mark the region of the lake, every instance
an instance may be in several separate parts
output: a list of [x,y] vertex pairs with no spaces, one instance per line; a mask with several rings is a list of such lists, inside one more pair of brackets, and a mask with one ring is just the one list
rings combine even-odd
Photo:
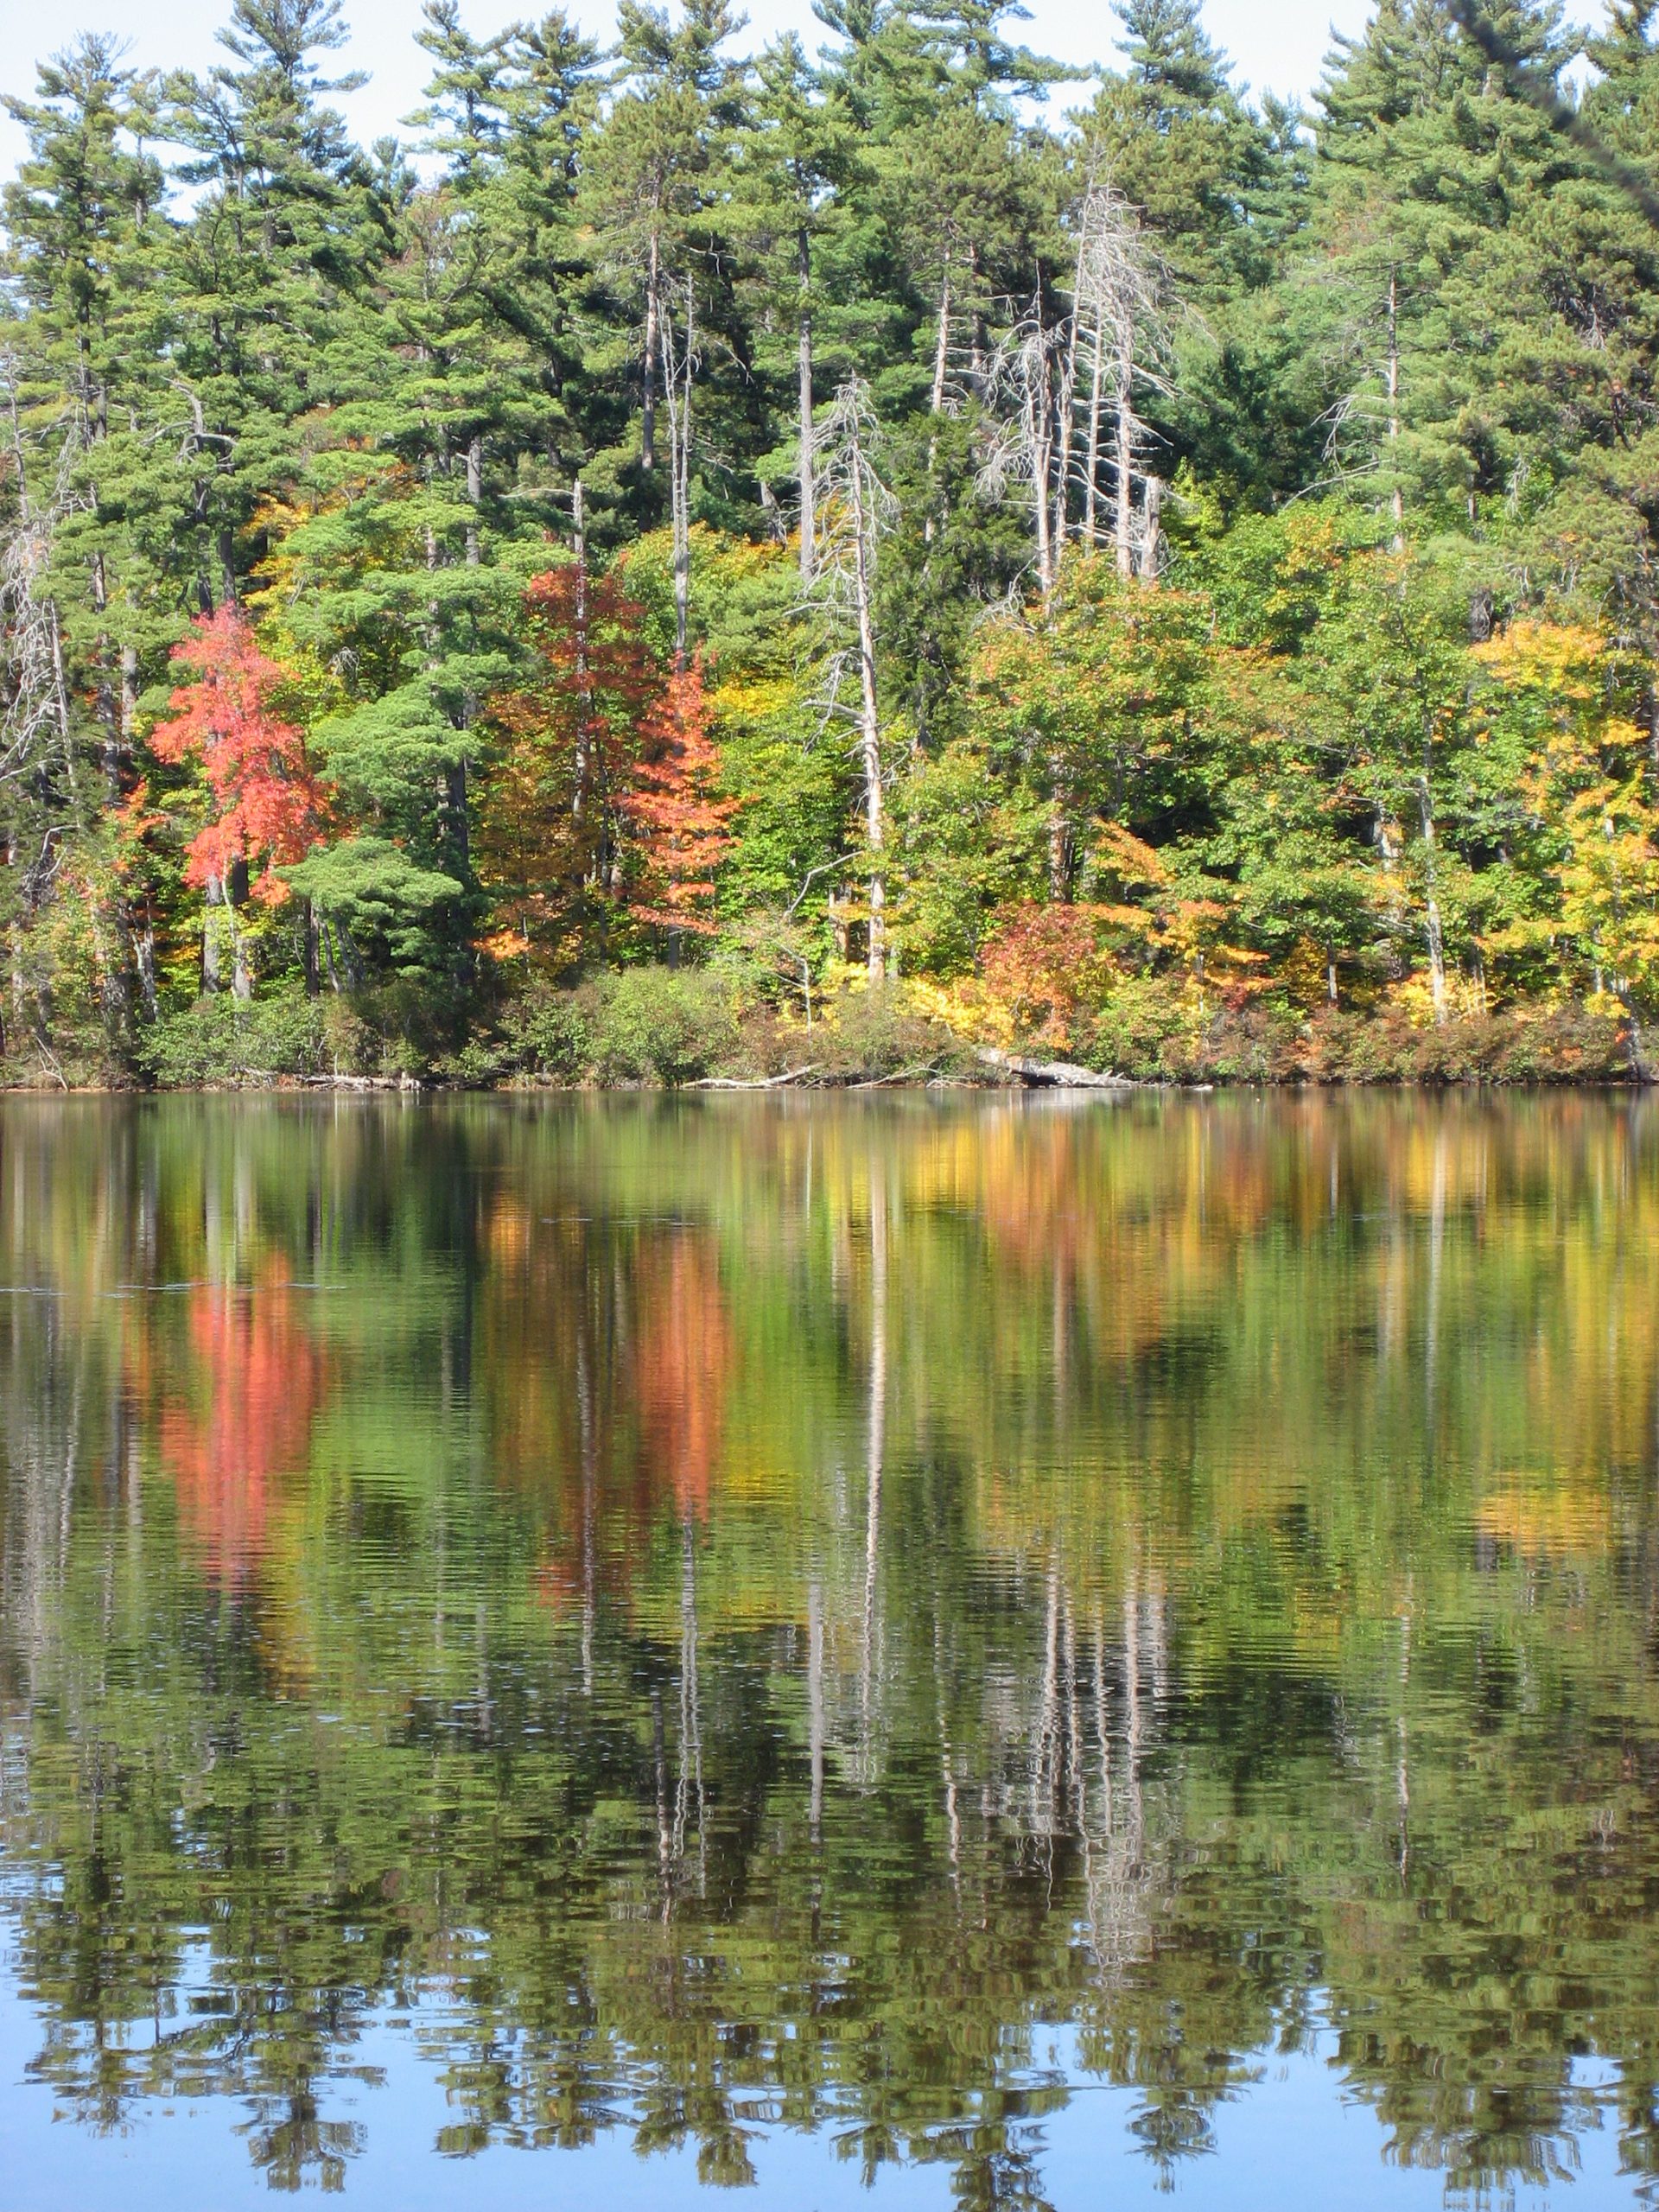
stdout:
[[36,1100],[0,1104],[0,2127],[10,2200],[41,2212],[238,2205],[320,2185],[365,2207],[693,2206],[732,2186],[794,2208],[1214,2207],[1636,2204],[1659,2187],[1659,1101],[1561,1096]]

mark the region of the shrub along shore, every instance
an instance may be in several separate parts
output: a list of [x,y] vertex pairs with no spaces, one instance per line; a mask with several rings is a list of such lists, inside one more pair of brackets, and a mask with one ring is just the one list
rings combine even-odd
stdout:
[[[412,1047],[407,1006],[286,992],[240,1003],[227,995],[186,1009],[156,1024],[145,1062],[122,1087],[168,1089],[435,1088],[466,1090],[684,1088],[754,1089],[937,1086],[1108,1088],[1114,1084],[1211,1087],[1231,1084],[1602,1084],[1652,1081],[1653,1068],[1633,1056],[1626,1023],[1579,1007],[1455,1016],[1442,1026],[1415,1024],[1391,1008],[1365,1014],[1261,1005],[1198,1012],[1181,1025],[1112,1008],[1065,1059],[966,1036],[940,1018],[931,993],[897,982],[866,987],[859,978],[819,1003],[812,1024],[739,987],[720,969],[639,966],[569,990],[537,990],[504,1002],[495,1020],[453,1044],[435,1036]],[[30,1088],[72,1088],[66,1074],[38,1067],[11,1073]]]

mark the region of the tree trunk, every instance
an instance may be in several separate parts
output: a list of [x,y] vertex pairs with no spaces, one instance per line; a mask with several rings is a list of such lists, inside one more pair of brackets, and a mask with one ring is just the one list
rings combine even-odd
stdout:
[[130,752],[136,738],[138,697],[138,658],[136,647],[129,644],[122,647],[120,656],[120,723],[124,747]]
[[1389,408],[1388,434],[1395,475],[1390,497],[1395,529],[1392,549],[1397,553],[1403,549],[1403,493],[1397,476],[1398,461],[1397,447],[1401,433],[1399,412],[1400,367],[1398,344],[1398,296],[1396,272],[1389,270],[1387,307],[1387,350],[1386,378]]
[[1102,319],[1096,316],[1090,373],[1090,392],[1087,429],[1086,471],[1084,490],[1084,536],[1091,548],[1097,541],[1096,516],[1100,459],[1100,434],[1104,359],[1104,332]]
[[301,918],[304,989],[307,999],[315,999],[320,995],[321,967],[319,918],[314,903],[308,898],[302,900]]
[[461,880],[464,881],[470,867],[470,843],[468,769],[465,756],[445,770],[443,798],[452,849],[455,857]]
[[1052,470],[1052,410],[1048,382],[1046,346],[1039,319],[1033,344],[1036,351],[1036,375],[1027,378],[1025,397],[1026,429],[1033,481],[1039,581],[1046,612],[1055,584],[1055,541],[1051,531],[1050,481]]
[[943,410],[948,362],[948,352],[952,298],[950,256],[947,251],[942,267],[932,380],[930,398],[931,412],[937,416]]
[[134,936],[134,951],[140,990],[146,1015],[154,1020],[158,1012],[155,957],[155,935],[153,926],[148,921]]
[[798,233],[798,270],[800,301],[798,336],[798,483],[800,510],[799,569],[803,587],[810,587],[814,574],[816,549],[813,437],[813,369],[812,320],[810,309],[810,262],[809,232],[804,225]]
[[232,959],[232,994],[237,1000],[246,1002],[251,999],[252,990],[246,938],[239,922],[240,909],[245,905],[249,893],[249,873],[246,861],[239,858],[232,862],[224,899],[231,925]]
[[870,855],[868,972],[873,981],[883,975],[885,883],[881,863],[884,833],[882,779],[868,552],[868,518],[865,514],[862,461],[855,436],[849,479],[854,507],[855,582],[861,684],[859,751],[864,779],[867,840]]
[[481,557],[478,516],[482,499],[483,445],[481,436],[475,434],[468,442],[466,457],[466,476],[467,495],[471,511],[466,530],[466,562],[468,566],[479,566]]
[[578,711],[572,796],[572,818],[580,823],[587,810],[588,790],[591,775],[592,704],[588,678],[588,574],[586,565],[585,493],[582,480],[578,476],[572,489],[575,564],[575,595],[574,632],[575,677]]
[[1117,347],[1116,410],[1116,559],[1119,576],[1127,581],[1134,573],[1134,508],[1133,469],[1135,421],[1133,413],[1134,330],[1132,320],[1126,316],[1120,318],[1116,334]]
[[1058,756],[1050,756],[1050,772],[1052,785],[1047,836],[1048,888],[1051,902],[1057,904],[1067,902],[1070,874],[1069,862],[1070,840],[1065,812],[1060,765]]
[[654,470],[656,404],[655,379],[659,344],[660,302],[660,238],[654,228],[650,239],[646,287],[644,371],[642,400],[642,469]]
[[1063,553],[1068,516],[1072,444],[1074,436],[1079,346],[1082,326],[1086,227],[1080,225],[1061,389],[1058,403],[1058,449],[1054,497],[1052,536],[1056,547]]
[[974,397],[982,404],[988,400],[990,378],[988,369],[988,334],[983,302],[982,256],[977,243],[969,245],[967,256],[970,288],[969,383]]
[[221,988],[219,935],[216,909],[221,901],[221,884],[217,875],[208,874],[204,884],[204,906],[201,957],[201,986],[204,995],[216,995]]
[[677,369],[674,359],[672,315],[663,315],[660,326],[664,403],[668,408],[671,438],[671,505],[677,663],[683,664],[689,632],[689,458],[695,335],[695,294],[693,279],[687,277],[685,291],[685,340],[683,354]]
[[1434,861],[1434,827],[1427,776],[1419,779],[1421,830],[1426,849],[1426,937],[1429,964],[1432,1000],[1436,1027],[1445,1027],[1447,1011],[1443,931],[1435,886]]
[[1144,480],[1141,535],[1137,557],[1138,574],[1143,581],[1155,582],[1159,573],[1159,563],[1161,543],[1161,506],[1164,487],[1161,479],[1149,474]]

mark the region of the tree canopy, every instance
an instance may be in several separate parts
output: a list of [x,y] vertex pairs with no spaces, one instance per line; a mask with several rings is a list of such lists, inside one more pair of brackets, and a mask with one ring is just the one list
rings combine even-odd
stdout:
[[[637,964],[705,968],[752,1070],[794,1055],[791,1031],[876,986],[938,1039],[1049,1042],[1100,1066],[1204,1075],[1649,1066],[1659,988],[1659,237],[1649,186],[1659,153],[1651,10],[1624,6],[1582,48],[1552,0],[1382,0],[1363,33],[1336,40],[1310,112],[1249,100],[1192,0],[1122,0],[1112,48],[1086,82],[1020,44],[1001,0],[822,5],[819,51],[791,36],[747,57],[724,0],[625,6],[610,53],[558,13],[489,30],[436,0],[410,26],[431,67],[406,140],[358,148],[338,112],[340,0],[235,0],[212,65],[139,73],[102,37],[75,38],[10,105],[28,149],[4,194],[0,334],[0,918],[8,943],[0,1068],[10,1080],[144,1079],[175,1064],[220,994],[282,1008],[336,1067],[545,1072],[522,1040],[594,976]],[[190,682],[221,690],[236,656],[270,728],[235,772]],[[1090,977],[1058,1020],[1042,959]],[[281,824],[243,839],[253,784]]]

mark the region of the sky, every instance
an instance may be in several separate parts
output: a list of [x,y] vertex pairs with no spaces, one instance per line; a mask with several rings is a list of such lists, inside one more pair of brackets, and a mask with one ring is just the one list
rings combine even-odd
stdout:
[[[203,71],[219,55],[213,33],[229,15],[228,0],[50,0],[42,7],[21,0],[0,0],[0,93],[27,97],[33,92],[36,60],[62,48],[83,28],[125,39],[131,67],[187,66]],[[1255,90],[1305,95],[1313,87],[1334,28],[1351,33],[1363,26],[1371,0],[1210,0],[1205,16],[1211,37],[1234,59],[1240,81]],[[370,83],[339,102],[363,143],[392,131],[419,99],[427,59],[412,42],[420,0],[345,0],[353,42],[338,58],[342,67],[370,72]],[[1084,66],[1102,60],[1115,23],[1103,0],[1027,0],[1031,20],[1021,29],[1024,42],[1068,62]],[[805,0],[746,0],[751,24],[740,44],[753,48],[780,30],[797,29],[812,51],[824,36]],[[540,13],[541,0],[463,0],[463,19],[476,33],[488,33],[506,21]],[[569,10],[595,36],[610,36],[614,20],[610,0],[575,0]],[[10,175],[22,149],[22,133],[10,118],[0,116],[0,176]]]

